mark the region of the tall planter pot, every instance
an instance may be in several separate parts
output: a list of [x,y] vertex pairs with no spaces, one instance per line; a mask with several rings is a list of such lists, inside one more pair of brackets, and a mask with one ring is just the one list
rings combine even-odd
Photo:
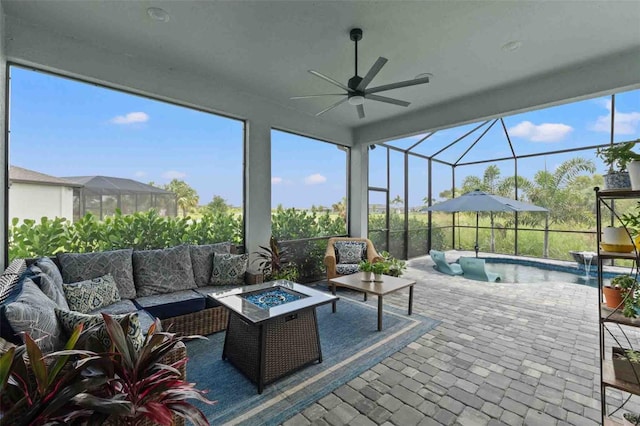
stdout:
[[625,355],[625,349],[618,347],[612,347],[612,355],[614,374],[616,379],[631,383],[639,384],[640,374],[640,363],[630,361]]
[[605,189],[609,190],[616,189],[631,189],[631,181],[628,172],[616,172],[604,175],[604,185]]
[[632,160],[627,166],[628,171],[632,190],[640,190],[640,161],[636,160]]

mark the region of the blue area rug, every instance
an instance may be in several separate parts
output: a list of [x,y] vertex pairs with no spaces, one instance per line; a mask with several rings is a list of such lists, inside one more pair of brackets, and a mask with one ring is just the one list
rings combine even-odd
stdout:
[[198,404],[213,426],[225,423],[249,425],[267,425],[278,424],[293,416],[315,401],[351,380],[435,327],[439,322],[417,314],[406,316],[406,309],[400,310],[385,305],[382,332],[377,332],[377,312],[376,297],[371,297],[369,304],[350,299],[338,293],[341,298],[338,302],[338,311],[333,315],[329,304],[317,308],[317,313],[323,358],[323,363],[315,364],[266,386],[262,395],[258,395],[256,386],[228,362],[221,360],[225,332],[210,335],[209,340],[189,342],[187,348],[189,359],[187,367],[187,377],[190,382],[196,382],[198,389],[209,389],[208,399],[219,401],[214,405]]

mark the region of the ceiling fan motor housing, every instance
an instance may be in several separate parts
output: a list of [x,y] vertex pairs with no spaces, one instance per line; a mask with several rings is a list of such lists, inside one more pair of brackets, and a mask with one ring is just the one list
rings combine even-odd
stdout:
[[363,78],[359,76],[356,75],[348,80],[348,87],[353,90],[357,90],[356,89],[362,80]]

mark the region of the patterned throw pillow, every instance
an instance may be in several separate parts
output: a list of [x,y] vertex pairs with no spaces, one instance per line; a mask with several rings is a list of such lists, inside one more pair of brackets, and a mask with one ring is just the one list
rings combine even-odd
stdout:
[[13,332],[22,340],[24,333],[28,333],[37,343],[44,353],[59,350],[63,347],[62,334],[54,312],[57,307],[54,301],[45,296],[31,278],[25,277],[22,286],[22,290],[15,300],[1,307],[1,316],[6,320]]
[[115,281],[111,274],[100,277],[75,283],[63,284],[63,288],[70,310],[86,313],[104,307],[121,300]]
[[[55,314],[65,335],[69,337],[78,324],[84,324],[84,330],[94,326],[99,326],[95,333],[91,334],[84,346],[84,349],[97,351],[108,350],[111,344],[111,340],[105,326],[104,320],[102,315],[90,315],[77,312],[58,309],[56,307]],[[112,315],[111,317],[123,326],[125,318],[129,316],[129,324],[128,335],[136,351],[142,348],[144,341],[138,313],[131,313],[122,315]]]
[[134,251],[133,255],[133,259],[135,283],[138,297],[170,293],[175,291],[192,289],[197,287],[194,278],[189,246],[185,245],[163,249]]
[[229,242],[203,245],[193,245],[189,246],[194,278],[195,282],[198,287],[208,286],[211,278],[213,263],[213,258],[214,254],[229,254],[231,251],[231,243]]
[[58,253],[57,258],[60,264],[63,278],[65,283],[72,283],[103,276],[110,273],[114,278],[119,290],[120,297],[127,299],[132,299],[136,297],[136,292],[133,279],[132,249],[123,249],[118,250],[90,253]]
[[366,242],[360,241],[336,241],[334,244],[334,248],[336,252],[337,262],[339,264],[351,264],[358,263],[364,259],[366,255]]
[[37,260],[30,268],[38,279],[33,281],[39,286],[43,293],[56,303],[60,307],[64,309],[69,309],[62,286],[63,282],[62,276],[58,268],[52,260],[46,257]]
[[228,285],[244,285],[244,279],[247,268],[248,260],[248,254],[237,255],[227,254],[220,255],[216,254],[213,259],[213,266],[211,278],[211,285],[217,286]]

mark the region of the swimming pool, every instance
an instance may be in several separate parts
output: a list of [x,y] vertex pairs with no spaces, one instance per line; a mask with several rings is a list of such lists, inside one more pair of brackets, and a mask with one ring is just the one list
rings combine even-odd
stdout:
[[[588,278],[584,269],[577,266],[569,266],[509,258],[485,258],[487,265],[487,269],[492,272],[500,273],[502,277],[501,282],[528,283],[543,281],[557,281],[573,283],[597,287],[597,278],[595,265],[591,267],[590,274]],[[604,284],[608,285],[611,279],[619,274],[604,271]]]

